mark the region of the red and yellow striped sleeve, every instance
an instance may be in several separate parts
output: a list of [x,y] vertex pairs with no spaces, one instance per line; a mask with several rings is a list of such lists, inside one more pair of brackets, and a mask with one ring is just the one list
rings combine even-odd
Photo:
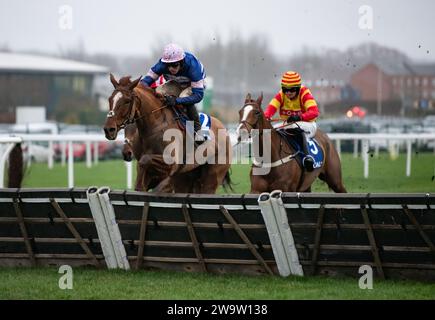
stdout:
[[276,111],[280,109],[281,105],[283,104],[283,100],[282,91],[280,90],[270,102],[264,113],[266,117],[266,118],[270,118],[274,115]]
[[301,87],[300,97],[300,101],[303,113],[302,113],[301,117],[303,121],[309,121],[313,120],[318,117],[319,113],[318,107],[316,102],[309,89],[305,87]]

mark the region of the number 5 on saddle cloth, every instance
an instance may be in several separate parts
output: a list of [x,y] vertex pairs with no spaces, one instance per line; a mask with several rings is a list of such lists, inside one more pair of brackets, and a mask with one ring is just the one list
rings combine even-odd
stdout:
[[[293,128],[291,129],[281,129],[277,130],[277,132],[298,155],[296,158],[298,162],[303,168],[302,161],[305,155],[303,149],[303,138],[304,133],[301,129],[297,128]],[[309,154],[313,157],[314,161],[313,169],[322,167],[324,160],[324,151],[318,142],[313,138],[307,138],[307,149]]]

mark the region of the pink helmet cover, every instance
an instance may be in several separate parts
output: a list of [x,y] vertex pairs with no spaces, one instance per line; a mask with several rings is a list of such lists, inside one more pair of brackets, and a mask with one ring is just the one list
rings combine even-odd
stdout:
[[184,49],[179,46],[179,45],[172,43],[167,45],[166,45],[163,51],[163,55],[161,59],[162,62],[167,63],[173,63],[184,59],[185,55]]

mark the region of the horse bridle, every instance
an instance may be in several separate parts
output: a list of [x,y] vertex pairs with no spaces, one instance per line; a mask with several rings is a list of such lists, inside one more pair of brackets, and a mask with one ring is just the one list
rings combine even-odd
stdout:
[[[253,130],[254,128],[254,126],[257,125],[258,122],[260,118],[261,111],[257,110],[255,110],[255,114],[256,120],[253,124],[248,122],[247,120],[243,120],[239,122],[244,125],[247,130],[249,131],[248,127],[245,125],[248,124]],[[279,136],[278,134],[279,140],[280,138],[279,154],[281,154],[281,152],[284,152],[288,154],[290,153],[283,151],[283,139],[280,134]],[[246,106],[251,105],[252,107],[253,103],[251,101],[250,103],[246,103],[242,108],[243,110]],[[272,130],[277,130],[277,128],[272,128]],[[262,133],[263,132],[260,132],[260,136]]]
[[[146,115],[135,118],[134,115],[135,117],[135,112],[134,103],[139,99],[134,92],[128,92],[129,95],[131,95],[131,100],[128,107],[129,109],[129,116],[119,125],[119,129],[123,129],[129,124],[135,123],[138,119],[142,118]],[[115,116],[115,114],[114,110],[115,106],[107,113],[107,118],[111,118]],[[128,93],[124,90],[115,90],[124,94]]]
[[131,142],[129,138],[125,138],[124,140],[124,144],[128,145],[128,146],[132,147],[132,146]]
[[[249,131],[249,128],[246,126],[248,125],[252,128],[250,129],[254,129],[254,126],[257,125],[258,122],[260,118],[261,111],[255,110],[255,114],[256,120],[254,123],[251,123],[246,120],[244,120],[240,121],[241,125],[242,123],[246,129],[247,130]],[[251,105],[251,106],[253,105],[252,101],[251,103],[246,103],[242,108],[243,110],[246,106]]]

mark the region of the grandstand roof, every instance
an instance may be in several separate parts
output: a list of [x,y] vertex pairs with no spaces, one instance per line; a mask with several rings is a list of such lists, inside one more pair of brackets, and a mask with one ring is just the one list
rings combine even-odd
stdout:
[[0,52],[0,72],[9,72],[32,73],[63,73],[98,74],[103,74],[109,71],[107,67],[81,62],[57,58],[46,56],[25,54],[21,54],[4,52]]

